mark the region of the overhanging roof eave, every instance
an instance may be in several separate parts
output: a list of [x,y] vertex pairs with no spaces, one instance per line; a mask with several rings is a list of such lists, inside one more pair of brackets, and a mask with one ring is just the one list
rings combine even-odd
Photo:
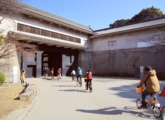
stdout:
[[[144,27],[131,29],[118,31],[112,32],[107,33],[109,32],[101,34],[94,33],[96,34],[94,35],[89,38],[92,38],[90,39],[104,36],[111,35],[118,34],[130,32],[140,30],[144,30],[145,29],[159,27],[164,26],[164,24],[159,24],[161,25],[156,25]],[[114,27],[114,29],[115,29],[115,28]]]

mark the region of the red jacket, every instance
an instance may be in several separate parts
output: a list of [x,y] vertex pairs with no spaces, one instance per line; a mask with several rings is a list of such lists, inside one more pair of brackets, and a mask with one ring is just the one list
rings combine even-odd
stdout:
[[86,72],[85,78],[90,79],[92,79],[92,73],[90,72]]
[[58,67],[57,74],[60,74],[61,73],[61,69],[59,68]]

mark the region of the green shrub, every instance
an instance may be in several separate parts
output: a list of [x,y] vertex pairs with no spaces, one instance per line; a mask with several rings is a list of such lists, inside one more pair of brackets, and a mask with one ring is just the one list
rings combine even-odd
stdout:
[[4,74],[0,72],[0,85],[4,83],[5,79],[5,75]]

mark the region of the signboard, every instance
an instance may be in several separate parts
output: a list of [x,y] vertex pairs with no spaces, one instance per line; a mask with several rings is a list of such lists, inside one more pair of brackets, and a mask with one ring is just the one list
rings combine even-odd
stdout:
[[17,77],[17,66],[13,66],[13,74],[12,72],[13,76],[13,83],[18,82]]

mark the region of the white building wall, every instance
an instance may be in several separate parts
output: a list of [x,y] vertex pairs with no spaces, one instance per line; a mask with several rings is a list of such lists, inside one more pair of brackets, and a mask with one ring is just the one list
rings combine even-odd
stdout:
[[[88,41],[88,35],[85,33],[81,32],[71,29],[61,26],[60,26],[56,24],[52,24],[48,22],[44,22],[41,20],[31,17],[14,16],[9,16],[3,15],[6,17],[4,17],[6,22],[4,22],[4,19],[2,25],[0,23],[1,27],[0,25],[0,31],[2,27],[5,28],[10,26],[10,30],[9,28],[5,30],[5,33],[6,35],[9,30],[14,31],[16,31],[21,33],[23,32],[17,31],[17,23],[19,23],[31,26],[42,29],[50,31],[59,33],[70,36],[78,38],[80,38],[81,42],[80,44],[85,46],[87,47],[89,46],[86,46],[86,42]],[[24,34],[26,34],[34,36],[38,36],[40,35],[36,35],[29,33],[25,33],[24,31]],[[70,42],[74,44],[78,44],[80,43],[76,43]],[[67,43],[67,42],[71,43],[68,41],[63,41]],[[46,36],[40,36],[44,38]],[[45,38],[49,38],[51,37],[47,37]],[[63,40],[58,39],[61,41]],[[0,18],[4,18],[2,17],[0,17]],[[51,38],[54,39],[56,38]]]
[[0,34],[6,36],[9,30],[10,31],[14,31],[15,29],[15,24],[14,20],[4,17],[0,16],[1,23],[0,24]]
[[[111,35],[103,37],[96,38],[92,39],[92,51],[104,51],[111,50],[126,49],[130,48],[145,47],[153,45],[148,43],[152,42],[151,41],[155,39],[154,36],[156,36],[160,35],[165,32],[165,29],[158,29],[157,27],[157,31],[154,29],[143,30],[139,31],[129,32],[121,34]],[[115,41],[115,44],[113,46],[109,45],[109,41]],[[145,43],[147,44],[144,44]],[[142,44],[144,45],[141,45]]]
[[[81,40],[81,45],[83,45],[87,47],[90,45],[88,41],[89,41],[88,36],[87,34],[79,31],[74,31],[76,30],[71,29],[61,26],[53,24],[48,23],[50,22],[45,22],[41,21],[38,19],[36,19],[28,17],[27,18],[20,16],[8,16],[4,15],[2,16],[4,17],[0,16],[1,23],[0,24],[0,34],[4,35],[5,36],[7,35],[8,31],[12,31],[19,32],[21,31],[17,31],[17,23],[20,23],[31,26],[54,32],[60,33],[66,35],[78,38],[82,39]],[[9,59],[2,59],[0,60],[0,64],[5,64],[7,65],[3,71],[1,68],[0,72],[4,73],[7,79],[6,78],[6,82],[12,82],[13,80],[13,73],[12,75],[13,70],[13,66],[17,66],[18,70],[17,79],[19,83],[20,71],[20,67],[19,65],[17,53],[15,51],[15,56]],[[34,36],[38,36],[44,38],[46,38],[46,36],[35,35],[30,33],[25,33],[24,31],[24,34],[26,34]],[[60,41],[64,41],[62,42],[67,43],[67,41],[65,41],[58,39]],[[80,44],[78,43],[71,42],[69,43],[76,44]],[[47,38],[54,39],[54,38],[47,37]],[[89,48],[91,48],[90,46]]]

